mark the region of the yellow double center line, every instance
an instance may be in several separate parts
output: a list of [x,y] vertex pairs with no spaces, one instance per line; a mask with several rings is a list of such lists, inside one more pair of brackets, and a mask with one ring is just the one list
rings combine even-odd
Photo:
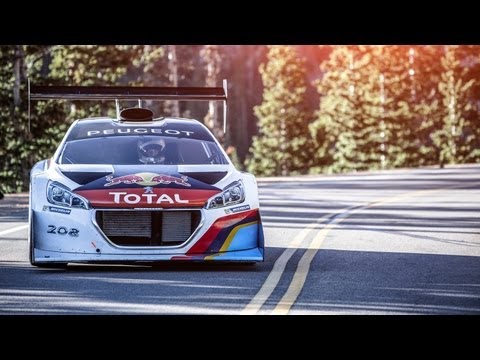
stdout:
[[[246,307],[242,310],[241,314],[248,315],[256,314],[268,299],[276,287],[285,269],[287,263],[300,245],[309,234],[309,233],[334,215],[328,214],[316,220],[316,222],[308,224],[305,228],[301,230],[289,244],[287,249],[282,253],[276,261],[270,273],[259,291]],[[339,214],[351,208],[345,208],[336,213]]]
[[362,210],[387,203],[396,202],[409,197],[420,196],[453,188],[465,187],[461,184],[438,189],[423,190],[406,193],[390,197],[380,199],[363,206],[357,206],[345,208],[336,213],[327,215],[320,218],[315,222],[308,224],[292,241],[287,248],[276,261],[270,273],[261,288],[254,297],[241,312],[242,315],[252,315],[257,313],[268,299],[276,287],[285,269],[287,263],[301,243],[308,235],[313,230],[328,219],[331,219],[316,235],[309,245],[307,250],[298,263],[297,268],[288,289],[271,314],[276,315],[283,315],[288,313],[298,297],[305,283],[310,267],[311,263],[329,232],[352,214]]

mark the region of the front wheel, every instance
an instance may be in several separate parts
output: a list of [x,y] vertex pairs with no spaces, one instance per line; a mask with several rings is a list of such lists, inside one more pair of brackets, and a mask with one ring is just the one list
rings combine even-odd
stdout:
[[29,244],[29,260],[31,265],[34,266],[41,268],[53,268],[64,269],[66,268],[68,263],[41,263],[35,262],[34,249],[34,235],[33,222],[32,213],[30,209],[29,230],[29,236],[28,240]]
[[247,261],[243,262],[240,262],[239,265],[242,265],[246,267],[255,267],[257,263],[256,261]]
[[32,263],[32,265],[41,268],[50,268],[63,269],[67,268],[68,263]]
[[30,209],[29,216],[29,233],[28,237],[29,251],[29,260],[31,265],[36,266],[36,264],[34,260],[34,242],[33,233],[34,235],[33,226],[32,212]]

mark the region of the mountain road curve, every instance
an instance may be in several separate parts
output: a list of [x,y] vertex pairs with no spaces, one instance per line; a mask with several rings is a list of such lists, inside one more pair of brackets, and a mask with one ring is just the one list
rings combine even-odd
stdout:
[[342,175],[259,178],[258,183],[266,246],[265,262],[253,265],[194,263],[162,263],[154,266],[69,264],[66,269],[47,269],[30,266],[28,259],[28,194],[10,194],[0,201],[0,315],[19,314],[235,314],[264,315],[311,314],[480,314],[480,165],[472,165],[393,170]]

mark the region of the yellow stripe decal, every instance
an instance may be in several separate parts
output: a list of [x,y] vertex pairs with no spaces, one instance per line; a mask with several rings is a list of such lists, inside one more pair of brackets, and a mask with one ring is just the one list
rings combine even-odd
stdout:
[[[240,229],[256,224],[258,224],[258,221],[254,221],[252,222],[246,223],[236,226],[230,233],[226,239],[224,243],[220,249],[219,252],[223,252],[227,251],[235,236]],[[213,255],[209,255],[204,258],[206,260],[210,260],[219,255],[217,254],[211,254]]]

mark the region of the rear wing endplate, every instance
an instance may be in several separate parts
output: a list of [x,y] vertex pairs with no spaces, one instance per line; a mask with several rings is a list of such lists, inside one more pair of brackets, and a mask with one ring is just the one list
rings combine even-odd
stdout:
[[119,118],[119,101],[124,100],[138,100],[140,105],[142,100],[150,100],[163,101],[167,100],[190,101],[223,101],[223,107],[224,123],[223,121],[224,134],[226,130],[227,104],[227,80],[224,78],[222,87],[137,87],[115,86],[35,86],[30,84],[30,80],[28,79],[28,103],[29,131],[30,129],[30,100],[57,100],[61,99],[90,101],[95,100],[111,100],[116,102],[117,118]]

